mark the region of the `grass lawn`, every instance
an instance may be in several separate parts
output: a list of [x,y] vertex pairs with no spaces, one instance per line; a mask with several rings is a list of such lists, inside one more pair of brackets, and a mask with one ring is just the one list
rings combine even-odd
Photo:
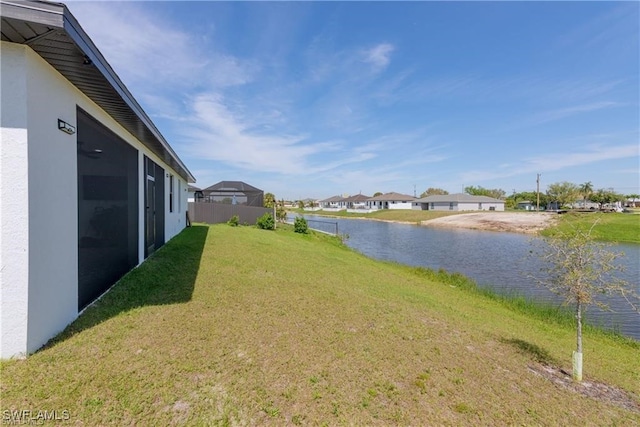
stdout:
[[603,241],[631,243],[640,243],[640,215],[636,214],[620,213],[582,213],[561,215],[557,226],[544,231],[542,235],[550,235],[558,231],[568,231],[573,227],[577,226],[583,229],[588,229],[593,223],[597,221],[592,233],[595,239]]
[[138,268],[129,274],[48,346],[25,360],[1,362],[1,410],[69,410],[70,423],[90,425],[640,425],[640,344],[590,330],[584,334],[585,379],[620,387],[639,407],[638,412],[564,388],[536,373],[544,363],[570,371],[570,357],[575,343],[572,327],[545,321],[456,285],[457,280],[439,281],[422,270],[371,260],[344,247],[337,239],[319,235],[298,235],[285,226],[274,232],[247,227],[194,226],[181,233]]

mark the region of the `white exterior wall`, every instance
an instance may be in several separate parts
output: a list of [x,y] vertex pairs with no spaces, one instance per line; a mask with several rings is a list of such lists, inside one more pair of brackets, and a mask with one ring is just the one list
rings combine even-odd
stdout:
[[398,210],[409,210],[414,209],[413,202],[409,201],[408,202],[402,201],[398,201],[386,200],[384,201],[378,200],[374,201],[368,201],[365,205],[368,209],[373,210],[387,209]]
[[433,203],[429,203],[429,210],[442,211],[456,211],[458,210],[457,203],[454,203],[452,210],[450,207],[450,203],[448,202],[435,202]]
[[57,119],[76,125],[76,109],[73,92],[69,90],[69,83],[29,48],[24,48],[28,63],[25,71],[28,77],[27,88],[28,158],[29,180],[29,314],[27,336],[27,352],[33,352],[61,330],[77,316],[78,290],[78,268],[77,253],[78,237],[77,214],[77,150],[76,135],[69,135],[57,129]]
[[388,208],[388,209],[393,210],[403,210],[412,209],[412,202],[391,201],[389,201]]
[[[75,124],[76,107],[66,81],[28,47],[2,42],[2,194],[2,269],[9,271],[1,276],[2,298],[1,307],[3,321],[0,337],[1,357],[23,356],[38,349],[76,317],[78,296],[77,283],[77,207],[76,138],[57,130],[57,118]],[[19,140],[13,137],[19,134]]]
[[[0,207],[0,358],[22,356],[37,350],[77,317],[78,289],[77,134],[69,135],[57,129],[57,120],[61,119],[77,128],[76,107],[80,107],[121,138],[138,150],[139,200],[139,232],[138,259],[140,264],[144,259],[144,179],[143,154],[165,169],[166,210],[165,215],[165,241],[169,240],[184,228],[187,205],[187,183],[107,114],[28,47],[1,41],[1,91]],[[168,174],[174,174],[176,188],[180,187],[181,195],[176,194],[176,208],[172,214],[168,210]]]
[[[165,170],[165,241],[168,241],[184,229],[186,222],[186,216],[188,193],[188,186],[185,180],[175,173],[172,169],[168,169],[168,166],[162,165]],[[174,201],[173,212],[170,212],[169,206],[170,204],[170,176],[173,175],[174,183]]]
[[460,210],[472,210],[491,211],[489,210],[498,211],[504,211],[504,203],[500,203],[482,202],[480,208],[477,202],[476,203],[472,203],[460,204]]
[[[450,202],[435,202],[431,203],[423,203],[424,205],[428,205],[428,210],[441,211],[489,211],[493,207],[495,211],[504,211],[504,203],[500,203],[482,202],[481,207],[479,206],[478,202],[467,202],[465,203],[453,202],[453,208],[450,207]],[[415,209],[419,209],[419,207],[414,207]]]
[[26,196],[29,182],[28,175],[27,112],[27,102],[13,103],[14,99],[27,99],[27,76],[24,72],[26,59],[22,48],[16,48],[1,41],[0,77],[1,94],[0,107],[0,292],[0,357],[5,358],[24,355],[27,349],[29,256],[28,217],[29,200]]

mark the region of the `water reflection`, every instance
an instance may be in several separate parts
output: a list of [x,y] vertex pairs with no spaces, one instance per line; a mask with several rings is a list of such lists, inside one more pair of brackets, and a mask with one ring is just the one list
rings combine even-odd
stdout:
[[[404,264],[461,273],[475,280],[480,286],[489,287],[501,293],[518,294],[541,301],[559,303],[558,297],[546,289],[537,285],[533,277],[540,277],[542,264],[531,252],[534,246],[544,244],[543,240],[520,234],[458,229],[444,229],[375,221],[321,217],[305,214],[306,218],[330,223],[313,222],[313,227],[335,233],[335,222],[338,223],[339,234],[348,234],[347,245],[364,254],[373,258],[398,262]],[[607,312],[591,306],[586,314],[588,322],[617,330],[626,335],[640,340],[640,315],[631,308],[622,297],[611,297],[608,302],[612,311]],[[640,294],[640,245],[620,244],[614,246],[615,250],[623,252],[625,256],[618,260],[625,268],[619,277],[630,283]]]

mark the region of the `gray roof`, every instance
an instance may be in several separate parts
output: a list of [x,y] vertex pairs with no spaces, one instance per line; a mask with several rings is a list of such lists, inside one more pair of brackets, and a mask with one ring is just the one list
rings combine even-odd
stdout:
[[449,203],[453,202],[464,203],[504,203],[504,201],[499,199],[493,198],[486,196],[479,196],[471,195],[463,193],[455,193],[457,194],[443,195],[435,195],[429,196],[415,200],[415,202],[422,203]]
[[195,178],[174,151],[120,79],[65,5],[61,3],[28,0],[20,1],[0,0],[1,32],[2,41],[27,45],[114,119],[180,175],[189,182],[195,182]]
[[372,197],[360,194],[358,194],[356,195],[347,197],[342,200],[342,201],[347,202],[363,202],[368,200]]
[[326,199],[322,200],[320,200],[320,203],[325,203],[340,202],[344,200],[344,198],[336,195]]
[[393,192],[389,192],[391,193],[387,193],[374,197],[367,199],[373,201],[413,201],[417,198],[409,195]]
[[256,193],[262,193],[263,191],[257,188],[245,183],[241,181],[221,181],[202,190],[208,192],[231,192]]

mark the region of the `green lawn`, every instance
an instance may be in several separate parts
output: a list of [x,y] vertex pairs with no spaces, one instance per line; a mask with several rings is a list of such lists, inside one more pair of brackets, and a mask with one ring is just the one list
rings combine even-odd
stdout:
[[[344,247],[337,239],[320,235],[298,235],[285,226],[273,233],[251,227],[193,226],[180,234],[119,283],[46,348],[23,360],[1,362],[1,410],[69,410],[71,424],[89,425],[640,425],[640,413],[560,387],[532,371],[543,363],[569,370],[575,335],[571,328],[530,316],[509,305],[474,293],[456,277],[443,281],[422,270],[371,260]],[[640,405],[639,344],[590,330],[585,333],[585,378],[620,387]]]
[[577,226],[583,229],[588,229],[592,224],[596,223],[593,229],[592,235],[595,239],[603,241],[631,243],[640,243],[640,215],[636,214],[622,213],[579,213],[577,214],[568,214],[560,216],[560,220],[557,226],[544,231],[542,235],[550,235],[558,231],[567,232],[573,227]]

